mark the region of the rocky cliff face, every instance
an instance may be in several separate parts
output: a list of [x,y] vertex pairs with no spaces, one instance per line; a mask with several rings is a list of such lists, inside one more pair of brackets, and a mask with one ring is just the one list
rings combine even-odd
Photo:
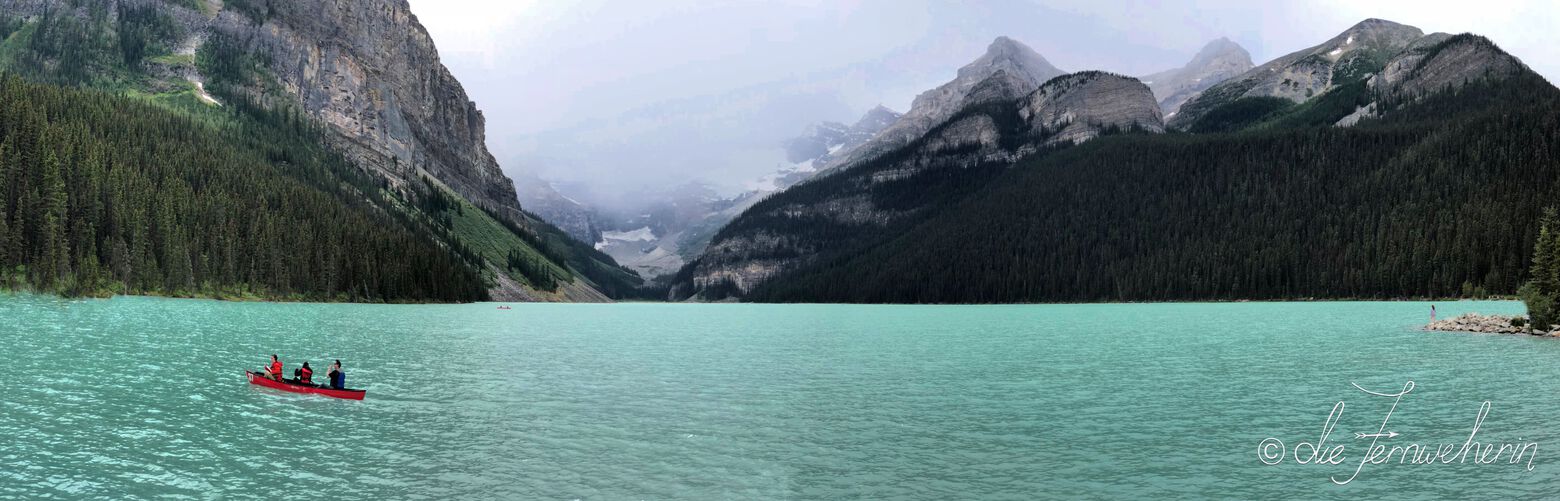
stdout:
[[1515,57],[1504,52],[1485,37],[1468,34],[1453,36],[1442,34],[1424,36],[1423,43],[1416,44],[1389,61],[1380,73],[1370,79],[1370,87],[1393,97],[1414,96],[1449,88],[1456,88],[1473,81],[1488,78],[1504,78],[1528,71],[1528,67]]
[[1280,97],[1296,102],[1304,102],[1333,88],[1362,80],[1381,70],[1388,60],[1423,36],[1422,31],[1417,28],[1377,19],[1367,19],[1322,44],[1292,53],[1257,67],[1206,90],[1189,99],[1168,122],[1171,128],[1186,129],[1211,110],[1244,97]]
[[1140,77],[1152,89],[1165,116],[1173,116],[1186,101],[1196,94],[1217,84],[1250,70],[1254,66],[1247,51],[1238,44],[1223,37],[1208,43],[1185,66]]
[[[1448,89],[1455,89],[1479,80],[1508,78],[1530,71],[1519,59],[1506,53],[1485,37],[1469,34],[1455,35],[1435,33],[1421,38],[1388,61],[1380,72],[1366,81],[1374,96],[1387,99],[1400,105],[1428,94]],[[1374,100],[1335,122],[1337,126],[1352,126],[1363,119],[1381,116],[1382,102]]]
[[450,72],[442,65],[432,39],[416,19],[405,0],[249,0],[261,6],[259,19],[253,13],[222,9],[205,28],[240,42],[252,53],[265,55],[270,73],[285,93],[296,98],[306,111],[330,126],[338,134],[338,145],[364,164],[395,180],[411,180],[424,171],[474,202],[502,210],[519,208],[514,187],[485,147],[485,119]]
[[[394,187],[427,174],[476,203],[518,215],[515,189],[485,147],[485,119],[459,83],[441,63],[433,41],[414,16],[405,0],[247,0],[240,2],[200,1],[200,9],[191,9],[186,2],[150,0],[102,0],[111,16],[120,4],[155,6],[178,23],[184,39],[177,43],[176,52],[191,57],[216,36],[233,42],[263,63],[265,77],[252,83],[246,91],[258,100],[288,99],[329,127],[333,144],[366,170],[380,174]],[[51,11],[89,15],[87,9],[62,0],[0,0],[0,9],[11,16],[36,16]],[[205,78],[193,64],[148,62],[151,75],[176,76],[204,86]]]
[[999,69],[965,89],[950,117],[898,148],[848,165],[821,179],[778,194],[753,206],[724,229],[695,261],[681,271],[672,291],[673,298],[700,296],[709,300],[744,293],[776,276],[809,263],[820,254],[849,245],[860,236],[871,235],[901,221],[925,216],[929,201],[883,203],[908,191],[937,191],[936,180],[919,181],[934,171],[1008,165],[1046,145],[1085,141],[1114,130],[1164,131],[1160,110],[1150,88],[1133,78],[1101,72],[1084,72],[1056,77],[1035,88],[1027,76]]
[[924,135],[933,127],[944,122],[961,110],[971,89],[994,74],[1000,71],[1029,90],[1035,89],[1042,83],[1063,73],[1028,46],[1007,37],[999,37],[990,44],[985,54],[971,63],[959,69],[955,79],[941,86],[918,95],[913,101],[910,110],[871,140],[840,155],[828,164],[821,166],[824,171],[833,171],[898,148]]
[[602,230],[595,214],[591,209],[559,192],[548,182],[532,174],[519,175],[516,183],[518,199],[525,210],[562,230],[571,237],[581,242],[593,244],[601,239]]
[[1134,129],[1157,133],[1164,131],[1161,111],[1150,88],[1136,79],[1102,72],[1081,72],[1053,79],[1031,94],[1019,112],[1022,119],[1034,130],[1043,131],[1045,145],[1061,142],[1082,142],[1096,137],[1109,128]]

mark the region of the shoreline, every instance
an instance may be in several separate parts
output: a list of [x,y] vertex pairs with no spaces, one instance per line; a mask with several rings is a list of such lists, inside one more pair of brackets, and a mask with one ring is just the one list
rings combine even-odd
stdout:
[[[281,298],[247,295],[234,296],[188,295],[173,295],[142,293],[68,296],[52,292],[45,292],[21,288],[0,287],[0,296],[28,294],[66,299],[90,299],[105,300],[120,296],[127,297],[204,300],[239,303],[271,303],[286,304],[299,303],[361,305],[404,305],[545,304],[692,304],[707,305],[730,304],[759,305],[840,305],[863,306],[1033,306],[1056,305],[1112,305],[1276,303],[1371,302],[1402,303],[1423,302],[1454,303],[1472,301],[1520,301],[1515,296],[1495,296],[1480,298],[1321,298],[1314,297],[1283,299],[1199,299],[1177,300],[1021,302],[1007,303],[976,302],[960,303],[845,303],[823,302],[755,302],[657,301],[638,298],[612,301],[608,303],[559,301],[500,301],[496,300],[461,302],[428,300],[384,301],[371,302],[321,299],[317,298]],[[1450,331],[1453,329],[1432,329],[1427,326],[1426,330]],[[1444,323],[1453,319],[1438,320]],[[1496,315],[1508,319],[1513,317]]]
[[1473,333],[1488,334],[1530,335],[1540,337],[1560,337],[1560,329],[1547,330],[1543,329],[1534,329],[1527,325],[1527,317],[1510,315],[1483,315],[1476,312],[1460,315],[1455,317],[1437,320],[1425,325],[1424,331]]

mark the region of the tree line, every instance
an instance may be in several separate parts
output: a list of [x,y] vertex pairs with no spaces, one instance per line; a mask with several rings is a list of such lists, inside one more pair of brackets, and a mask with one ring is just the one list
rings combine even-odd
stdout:
[[[977,183],[974,194],[944,203],[920,204],[927,216],[873,231],[822,226],[787,236],[802,240],[796,246],[826,249],[818,259],[750,291],[748,300],[928,303],[1426,297],[1514,293],[1526,279],[1542,208],[1560,197],[1560,93],[1539,76],[1528,74],[1503,80],[1478,82],[1417,99],[1385,102],[1387,117],[1350,128],[1324,127],[1268,128],[1221,134],[1120,135],[1033,157],[1011,168],[942,169],[903,182],[920,186]],[[905,189],[873,192],[878,207],[893,207],[897,198],[927,197]],[[806,225],[814,221],[757,221],[761,224]]]
[[102,92],[35,84],[9,74],[0,78],[0,280],[11,286],[68,294],[127,293],[371,301],[476,300],[487,296],[479,273],[390,207],[380,188],[343,159],[325,150],[317,135],[264,123],[236,112],[206,116],[173,112],[145,102]]

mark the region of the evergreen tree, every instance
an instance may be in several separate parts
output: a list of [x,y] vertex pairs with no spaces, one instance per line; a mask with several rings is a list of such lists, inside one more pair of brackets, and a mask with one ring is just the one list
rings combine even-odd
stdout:
[[486,283],[474,264],[443,248],[431,227],[407,215],[405,201],[393,200],[349,161],[328,150],[318,130],[284,126],[276,114],[256,116],[228,110],[198,114],[179,113],[135,99],[110,94],[29,83],[10,75],[0,77],[0,262],[11,286],[69,294],[129,293],[220,296],[234,294],[319,300],[396,301],[427,300],[467,301],[486,298]]
[[1534,328],[1546,330],[1560,321],[1556,314],[1560,312],[1560,279],[1560,228],[1555,207],[1545,208],[1539,224],[1539,233],[1535,240],[1533,251],[1532,265],[1529,270],[1530,279],[1519,291],[1519,295],[1527,307],[1530,323]]

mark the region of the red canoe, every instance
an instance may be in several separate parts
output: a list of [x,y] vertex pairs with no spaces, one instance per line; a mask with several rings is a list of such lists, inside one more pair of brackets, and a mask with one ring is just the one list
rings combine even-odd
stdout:
[[246,371],[246,376],[251,384],[290,392],[321,395],[336,398],[354,400],[363,400],[367,390],[351,389],[333,389],[326,387],[296,383],[284,381],[280,382],[266,377],[262,374],[251,371]]

